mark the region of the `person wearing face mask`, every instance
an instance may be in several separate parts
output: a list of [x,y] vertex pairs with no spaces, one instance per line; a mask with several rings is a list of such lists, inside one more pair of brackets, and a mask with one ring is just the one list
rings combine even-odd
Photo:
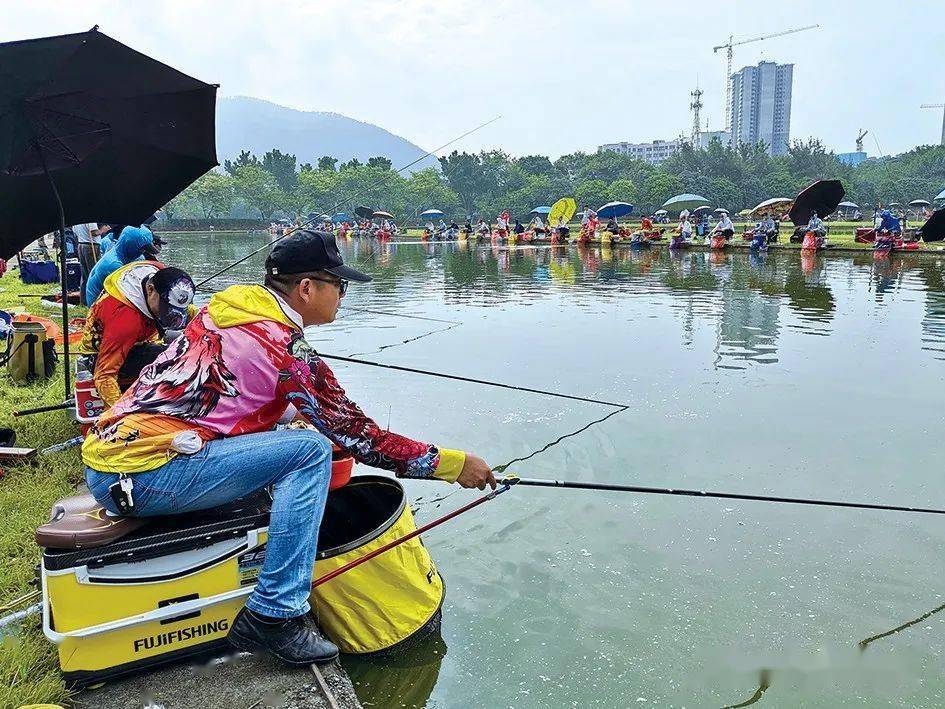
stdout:
[[137,261],[122,267],[105,278],[102,294],[91,306],[79,346],[79,367],[91,372],[96,390],[107,407],[117,402],[122,391],[136,379],[142,368],[151,362],[165,347],[159,341],[167,332],[181,330],[187,322],[195,290],[191,277],[181,269],[150,261]]
[[[217,507],[265,488],[271,488],[272,500],[265,559],[253,592],[229,629],[228,639],[238,650],[266,650],[286,663],[299,666],[332,661],[339,649],[315,633],[308,619],[313,564],[331,476],[332,444],[339,446],[363,464],[388,470],[401,477],[435,479],[481,489],[497,487],[491,468],[478,456],[409,438],[382,428],[349,398],[327,364],[306,341],[304,328],[333,322],[349,283],[366,283],[370,277],[344,264],[333,235],[305,229],[297,230],[274,245],[266,260],[264,285],[235,285],[213,295],[181,334],[94,425],[82,448],[89,490],[108,512],[119,515],[132,499],[131,514],[139,516],[178,514]],[[272,430],[291,407],[316,429]]]

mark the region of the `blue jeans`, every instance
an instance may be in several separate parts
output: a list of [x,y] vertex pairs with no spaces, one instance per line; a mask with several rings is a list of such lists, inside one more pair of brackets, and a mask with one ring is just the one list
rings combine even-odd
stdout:
[[[265,560],[255,589],[246,605],[259,614],[276,618],[290,618],[306,613],[310,607],[308,601],[319,528],[325,507],[331,472],[331,443],[319,433],[307,430],[283,430],[237,436],[209,441],[197,454],[177,456],[158,469],[133,474],[135,514],[142,517],[184,513],[218,507],[273,484],[273,498]],[[112,513],[117,512],[107,489],[119,476],[86,468],[86,481],[96,500]]]

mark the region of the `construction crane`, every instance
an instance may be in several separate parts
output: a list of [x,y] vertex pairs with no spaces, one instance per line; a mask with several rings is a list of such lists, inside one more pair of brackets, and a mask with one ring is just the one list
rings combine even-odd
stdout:
[[692,101],[689,108],[693,111],[693,121],[691,135],[691,140],[693,149],[698,150],[699,148],[701,128],[700,119],[700,113],[703,106],[702,99],[703,92],[697,85],[696,89],[691,92]]
[[[929,109],[940,108],[945,109],[945,104],[940,103],[936,104],[924,104],[919,107],[925,109]],[[941,141],[941,145],[945,145],[945,110],[943,110],[943,119]]]
[[863,129],[859,129],[860,131],[855,141],[856,147],[856,152],[863,152],[863,138],[867,135],[869,131]]
[[819,23],[814,25],[806,26],[741,40],[735,41],[733,36],[731,35],[726,43],[713,47],[713,52],[717,54],[720,49],[727,49],[726,93],[725,102],[725,130],[731,132],[731,81],[733,58],[733,47],[804,31],[819,27]]

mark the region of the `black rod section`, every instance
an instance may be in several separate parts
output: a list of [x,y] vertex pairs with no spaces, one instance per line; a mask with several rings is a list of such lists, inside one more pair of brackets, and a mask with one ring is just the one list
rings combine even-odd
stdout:
[[504,478],[500,482],[516,480],[515,485],[639,493],[754,501],[848,508],[933,514],[945,514],[945,509],[940,509],[869,503],[759,495],[686,489],[664,488],[544,479],[516,478],[512,475],[511,478]]

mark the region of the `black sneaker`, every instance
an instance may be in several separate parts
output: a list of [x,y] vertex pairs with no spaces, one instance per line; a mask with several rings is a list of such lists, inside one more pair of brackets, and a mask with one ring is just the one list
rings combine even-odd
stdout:
[[299,666],[327,663],[337,658],[339,653],[337,646],[327,640],[320,637],[308,626],[305,615],[278,622],[264,622],[244,607],[236,617],[227,636],[228,641],[239,650],[250,652],[262,650],[270,653],[287,664]]

